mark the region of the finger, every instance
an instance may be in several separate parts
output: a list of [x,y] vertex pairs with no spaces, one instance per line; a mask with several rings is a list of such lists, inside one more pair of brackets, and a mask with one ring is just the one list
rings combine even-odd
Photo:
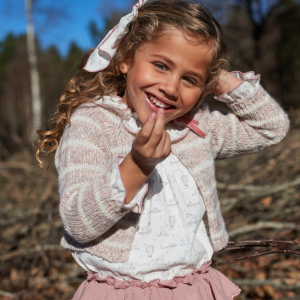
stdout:
[[159,143],[162,137],[162,134],[164,130],[165,122],[165,118],[164,111],[161,107],[157,112],[156,121],[150,137],[147,143],[149,146],[156,147]]
[[171,139],[169,133],[166,132],[166,140],[164,146],[164,153],[167,157],[171,152]]
[[138,143],[145,144],[147,143],[155,126],[156,118],[157,117],[155,113],[150,113],[145,123],[142,128],[137,135],[136,140]]
[[156,148],[156,153],[158,157],[162,157],[164,154],[164,150],[167,137],[168,133],[164,130],[162,134],[162,136],[159,142],[159,143]]

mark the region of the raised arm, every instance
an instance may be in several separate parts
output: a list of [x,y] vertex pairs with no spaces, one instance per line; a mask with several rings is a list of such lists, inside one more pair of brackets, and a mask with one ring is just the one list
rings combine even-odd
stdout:
[[222,95],[214,98],[225,103],[232,109],[227,114],[217,111],[213,111],[207,108],[207,114],[206,121],[212,133],[212,145],[215,159],[226,158],[255,152],[277,143],[286,135],[289,127],[289,121],[286,114],[279,105],[259,84],[260,75],[255,76],[253,72],[249,72],[245,74],[238,72],[232,72],[234,76],[241,80],[241,83],[234,89],[228,91]]

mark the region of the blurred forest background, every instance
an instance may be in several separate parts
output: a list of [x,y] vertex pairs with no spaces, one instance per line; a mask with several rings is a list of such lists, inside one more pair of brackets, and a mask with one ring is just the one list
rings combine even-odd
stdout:
[[[69,252],[62,249],[58,244],[63,231],[58,212],[57,178],[52,156],[46,159],[49,166],[48,171],[40,171],[35,161],[34,152],[37,136],[34,132],[41,128],[46,129],[64,88],[76,70],[77,63],[86,49],[80,48],[75,42],[71,43],[67,54],[62,56],[56,45],[45,48],[40,45],[38,36],[33,35],[32,14],[47,13],[59,18],[62,12],[49,6],[48,11],[39,12],[35,7],[41,0],[25,0],[28,26],[26,33],[20,35],[8,34],[0,43],[0,262],[0,299],[70,299],[80,282],[84,281],[84,272],[73,260]],[[217,162],[218,189],[225,218],[232,241],[274,239],[294,241],[299,236],[300,226],[300,79],[300,2],[295,0],[216,0],[212,1],[201,1],[225,27],[230,52],[231,70],[253,71],[262,75],[262,84],[288,113],[291,120],[291,128],[287,136],[280,144],[257,154]],[[279,243],[276,248],[278,253],[223,266],[218,268],[243,288],[243,292],[237,299],[299,299],[300,285],[300,256],[285,255],[278,252],[288,249],[298,251],[299,245]],[[104,27],[91,20],[89,27],[89,34],[95,46],[125,13],[116,6],[104,15]],[[262,248],[247,248],[219,253],[214,256],[215,262],[233,259],[258,251],[275,250],[266,246]],[[218,103],[210,99],[211,106],[220,107]],[[136,2],[128,0],[128,7]],[[104,10],[100,5],[99,17]]]

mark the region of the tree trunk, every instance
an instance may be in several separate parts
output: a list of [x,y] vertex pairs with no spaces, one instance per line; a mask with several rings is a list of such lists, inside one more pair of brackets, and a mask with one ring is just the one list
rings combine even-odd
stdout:
[[39,75],[37,65],[37,59],[35,43],[35,38],[33,18],[32,0],[25,0],[25,4],[27,24],[27,49],[29,65],[30,70],[31,88],[32,117],[31,128],[30,133],[31,131],[31,139],[32,141],[37,138],[36,130],[41,129],[42,121],[42,103],[40,95],[40,88]]

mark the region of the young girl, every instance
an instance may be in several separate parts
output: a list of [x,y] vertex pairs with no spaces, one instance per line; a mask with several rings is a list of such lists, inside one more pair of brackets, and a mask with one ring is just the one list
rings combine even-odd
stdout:
[[[255,152],[280,141],[286,134],[289,124],[287,117],[280,107],[259,85],[260,76],[251,72],[244,74],[238,72],[228,73],[224,70],[226,62],[226,48],[221,27],[215,19],[200,5],[177,0],[160,0],[145,4],[146,0],[141,0],[133,8],[132,13],[122,18],[120,22],[95,49],[89,52],[80,63],[80,69],[62,94],[61,103],[51,131],[39,131],[40,137],[38,154],[57,150],[55,160],[59,176],[60,212],[65,231],[60,245],[71,250],[74,258],[87,272],[87,279],[78,289],[73,299],[91,300],[114,299],[181,299],[230,300],[240,293],[240,289],[219,272],[210,267],[213,251],[219,251],[227,245],[228,239],[218,200],[214,170],[214,159],[230,157]],[[226,114],[211,110],[202,100],[208,93],[215,93],[216,99],[226,103],[232,109]],[[209,233],[202,218],[207,214]]]

